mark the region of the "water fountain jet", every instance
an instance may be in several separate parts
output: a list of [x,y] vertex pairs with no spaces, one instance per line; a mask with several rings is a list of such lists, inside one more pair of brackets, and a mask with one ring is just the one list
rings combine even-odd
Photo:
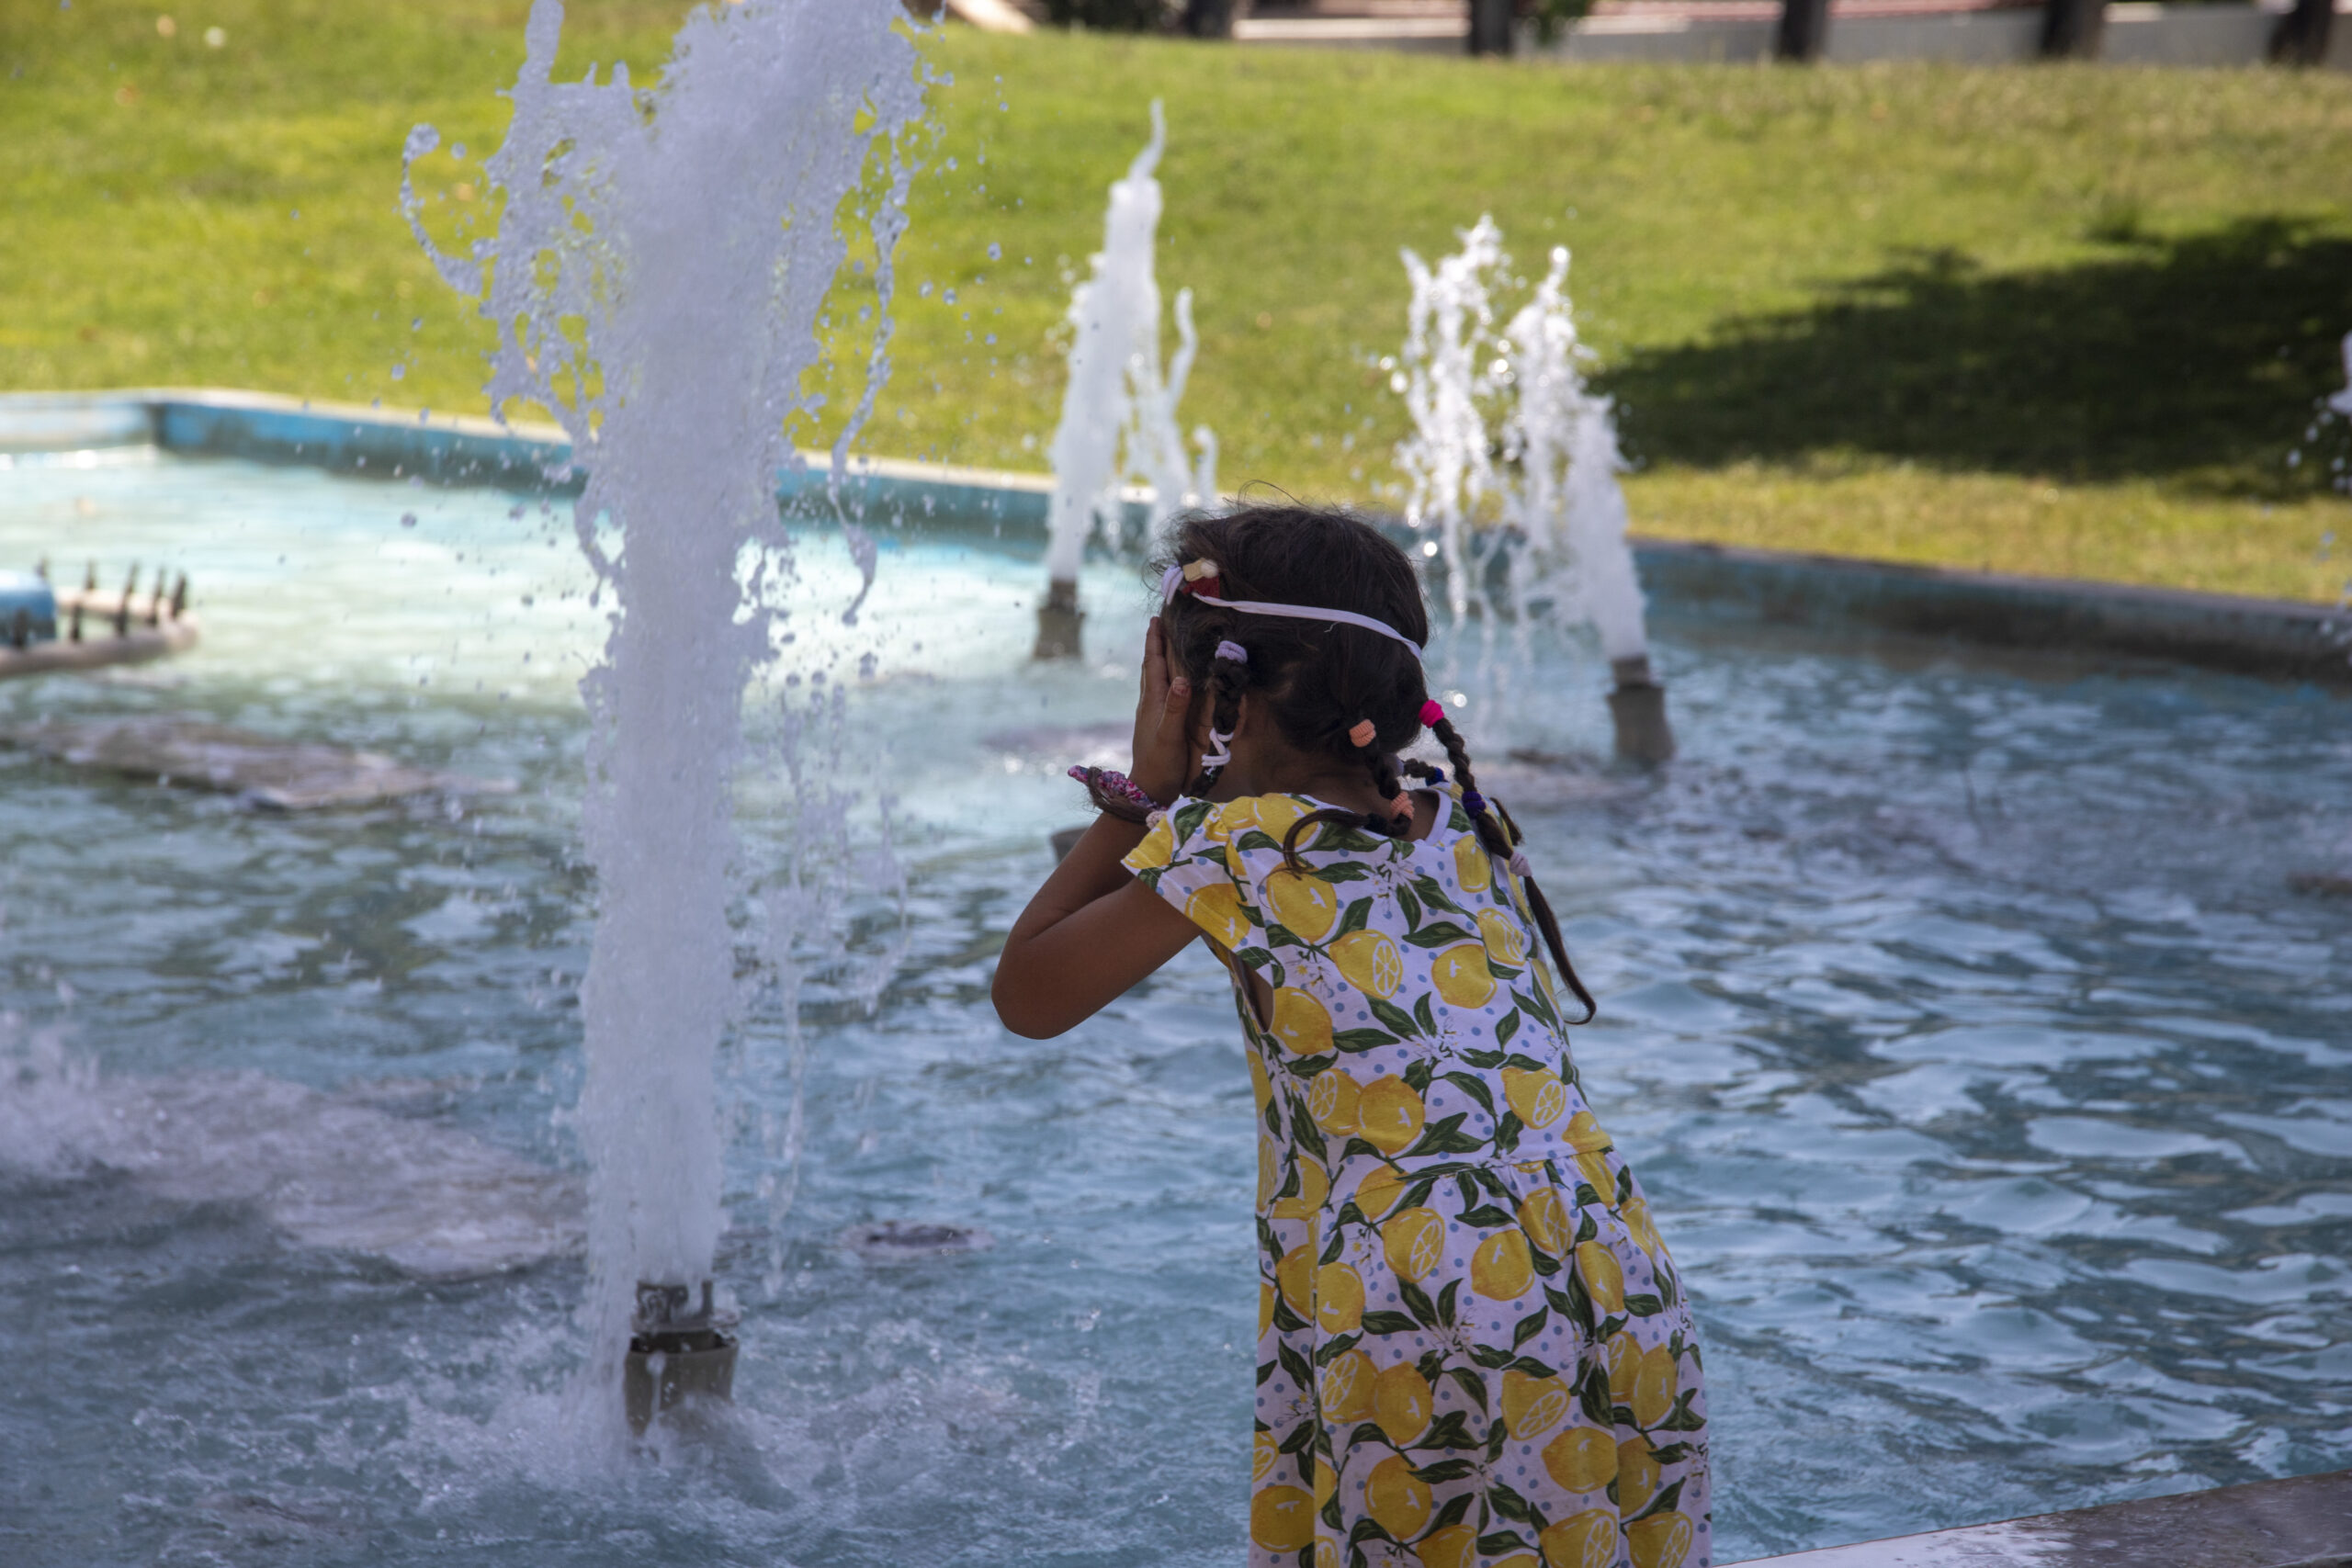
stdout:
[[1463,249],[1431,268],[1409,250],[1403,256],[1413,290],[1408,340],[1391,386],[1405,397],[1415,429],[1397,453],[1409,484],[1408,525],[1432,535],[1445,597],[1458,625],[1474,616],[1526,629],[1538,615],[1593,628],[1614,681],[1609,699],[1617,756],[1646,765],[1664,763],[1676,750],[1664,695],[1649,663],[1642,593],[1627,538],[1628,511],[1618,476],[1624,468],[1610,400],[1590,391],[1580,368],[1586,357],[1565,288],[1570,253],[1557,246],[1530,299],[1498,333],[1493,293],[1510,267],[1498,228],[1484,216],[1463,238]]
[[[573,513],[580,545],[618,603],[604,660],[581,684],[594,723],[584,837],[598,876],[598,918],[582,995],[587,1067],[577,1119],[590,1167],[590,1342],[571,1424],[612,1436],[619,1387],[649,1390],[648,1416],[673,1383],[725,1393],[714,1321],[684,1306],[710,1297],[721,1215],[716,1050],[738,1002],[730,922],[731,786],[749,674],[774,655],[780,612],[741,584],[788,573],[791,544],[779,524],[775,474],[798,460],[786,433],[824,402],[803,384],[820,358],[816,322],[849,249],[842,213],[877,146],[888,150],[888,188],[868,194],[880,319],[863,397],[834,441],[834,478],[886,376],[892,259],[911,175],[898,138],[922,113],[923,73],[899,0],[757,0],[696,10],[679,32],[660,87],[640,92],[617,65],[605,84],[552,80],[564,13],[560,0],[534,0],[510,134],[485,169],[503,202],[498,231],[460,258],[434,248],[405,172],[402,200],[436,267],[498,327],[490,403],[538,403],[563,423],[588,481]],[[410,165],[438,145],[431,127],[417,128],[406,149]],[[845,520],[853,550],[870,584],[874,552]]]
[[1216,444],[1206,426],[1196,428],[1197,463],[1189,455],[1175,415],[1198,348],[1189,289],[1180,291],[1173,305],[1180,348],[1162,376],[1159,335],[1160,297],[1154,264],[1156,231],[1164,200],[1154,174],[1167,139],[1162,106],[1151,105],[1152,136],[1122,179],[1111,186],[1102,250],[1092,258],[1091,277],[1074,290],[1069,319],[1073,330],[1063,413],[1050,449],[1056,480],[1048,513],[1047,592],[1040,606],[1034,657],[1041,660],[1079,657],[1083,620],[1076,582],[1087,543],[1101,525],[1115,538],[1125,517],[1121,481],[1128,474],[1141,475],[1152,489],[1149,535],[1190,504],[1206,503],[1216,496]]

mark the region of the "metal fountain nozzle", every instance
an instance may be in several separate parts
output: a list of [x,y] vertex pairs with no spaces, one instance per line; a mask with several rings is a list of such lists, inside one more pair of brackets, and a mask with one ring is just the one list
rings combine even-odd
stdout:
[[1039,660],[1075,659],[1081,655],[1081,628],[1085,617],[1079,606],[1077,583],[1071,580],[1054,579],[1049,581],[1047,594],[1037,612],[1037,635],[1032,657]]
[[739,1346],[733,1333],[738,1315],[716,1308],[712,1280],[700,1280],[698,1303],[694,1289],[684,1283],[639,1281],[629,1348],[624,1366],[624,1404],[632,1432],[641,1436],[656,1416],[695,1397],[729,1401]]
[[1645,653],[1611,660],[1615,685],[1608,699],[1615,732],[1615,751],[1620,758],[1647,765],[1660,765],[1674,756],[1677,745],[1667,716],[1664,688],[1654,678]]

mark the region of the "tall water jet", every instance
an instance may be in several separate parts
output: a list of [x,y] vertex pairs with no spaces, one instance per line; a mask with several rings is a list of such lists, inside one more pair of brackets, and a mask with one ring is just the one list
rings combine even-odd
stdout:
[[[575,1428],[614,1436],[633,1325],[644,1335],[640,1357],[713,1346],[723,1326],[708,1290],[721,1219],[716,1050],[738,1003],[728,874],[736,841],[729,806],[748,675],[772,655],[778,615],[756,590],[763,573],[790,567],[775,479],[796,458],[786,427],[823,404],[803,383],[820,357],[817,319],[849,248],[845,207],[886,149],[887,188],[866,192],[883,322],[910,177],[899,137],[922,112],[923,73],[898,0],[751,0],[697,10],[680,30],[660,86],[637,90],[617,65],[606,82],[552,80],[564,12],[559,0],[534,0],[508,138],[485,170],[503,200],[497,233],[460,258],[435,250],[403,178],[411,220],[447,281],[481,302],[499,333],[488,390],[494,410],[536,402],[562,422],[587,484],[573,512],[578,540],[617,604],[603,662],[582,682],[593,725],[584,835],[598,877],[598,915],[582,997],[587,1069],[577,1119],[590,1167],[590,1346],[572,1411]],[[835,475],[887,373],[888,324],[877,330],[865,394],[833,443]],[[655,1407],[674,1392],[676,1368],[651,1360]],[[407,145],[410,164],[438,145],[431,127],[418,127]],[[699,1386],[725,1392],[715,1369]]]
[[1189,505],[1205,503],[1216,496],[1216,442],[1206,426],[1196,428],[1197,461],[1188,452],[1176,414],[1198,348],[1189,288],[1178,292],[1174,309],[1180,348],[1163,377],[1160,354],[1160,297],[1155,265],[1156,231],[1164,199],[1154,173],[1166,145],[1163,107],[1156,99],[1151,106],[1152,137],[1109,194],[1103,249],[1091,258],[1091,276],[1074,289],[1069,320],[1073,330],[1064,407],[1050,449],[1055,479],[1048,516],[1047,594],[1039,610],[1036,659],[1075,658],[1080,653],[1082,619],[1076,582],[1087,544],[1100,525],[1116,538],[1123,516],[1122,482],[1134,474],[1152,488],[1150,532]]
[[1433,535],[1453,615],[1505,613],[1522,630],[1537,614],[1593,628],[1614,678],[1609,700],[1617,754],[1643,763],[1663,763],[1675,750],[1662,690],[1649,669],[1643,596],[1627,537],[1629,514],[1619,477],[1624,468],[1610,400],[1591,392],[1580,368],[1586,357],[1566,288],[1570,253],[1555,246],[1544,278],[1500,333],[1496,332],[1495,287],[1510,266],[1498,228],[1486,216],[1462,236],[1463,249],[1431,268],[1408,249],[1403,258],[1413,288],[1408,340],[1392,384],[1405,396],[1414,432],[1399,447],[1398,463],[1409,480],[1407,522]]

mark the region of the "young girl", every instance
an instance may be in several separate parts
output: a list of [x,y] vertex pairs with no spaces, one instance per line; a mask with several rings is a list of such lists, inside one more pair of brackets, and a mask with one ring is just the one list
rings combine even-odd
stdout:
[[[1710,1550],[1708,1460],[1700,1354],[1686,1298],[1632,1171],[1585,1103],[1564,1032],[1591,1013],[1507,814],[1479,795],[1464,742],[1423,682],[1427,613],[1408,559],[1370,525],[1312,509],[1263,507],[1182,525],[1147,643],[1134,739],[1135,778],[1084,773],[1102,815],[1037,894],[1010,933],[992,993],[1006,1026],[1032,1039],[1062,1033],[1203,937],[1231,973],[1257,1097],[1261,1301],[1250,1559],[1252,1568],[1705,1568]],[[1452,765],[1401,764],[1429,788],[1404,788],[1396,754],[1428,728]],[[1583,1015],[1563,1017],[1555,974]]]

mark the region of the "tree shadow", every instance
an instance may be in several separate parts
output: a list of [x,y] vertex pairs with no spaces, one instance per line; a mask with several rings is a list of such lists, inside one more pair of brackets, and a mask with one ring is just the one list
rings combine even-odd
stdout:
[[2284,459],[2312,417],[2314,397],[2343,384],[2338,343],[2352,327],[2352,237],[2287,217],[2257,218],[2188,236],[2149,237],[2127,215],[2093,235],[2122,254],[2073,266],[1989,275],[1955,252],[1917,253],[1806,309],[1737,319],[1710,342],[1637,353],[1598,379],[1621,400],[1628,449],[1641,460],[1709,467],[1747,460],[1789,464],[1824,454],[1859,453],[1953,469],[2004,471],[2078,481],[2154,476],[2233,493],[2301,491],[2321,476],[2288,470]]

